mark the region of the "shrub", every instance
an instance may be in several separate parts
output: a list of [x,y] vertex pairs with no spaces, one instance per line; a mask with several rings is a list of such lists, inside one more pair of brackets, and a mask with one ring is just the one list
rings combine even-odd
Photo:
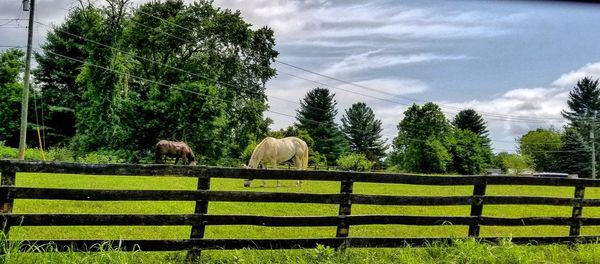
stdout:
[[353,153],[351,154],[342,156],[337,159],[337,164],[339,169],[343,170],[366,171],[370,170],[374,164],[374,162],[368,160],[364,154],[360,153]]
[[74,160],[74,157],[73,152],[68,149],[64,148],[56,147],[51,147],[53,148],[49,148],[46,154],[46,160],[49,161],[71,162],[75,161]]
[[0,159],[16,159],[18,153],[17,149],[12,148],[5,146],[5,142],[4,141],[0,141]]

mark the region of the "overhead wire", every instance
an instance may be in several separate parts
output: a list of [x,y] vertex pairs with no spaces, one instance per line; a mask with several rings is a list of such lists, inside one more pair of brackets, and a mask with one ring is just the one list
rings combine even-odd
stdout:
[[[158,82],[136,76],[131,76],[137,79],[141,79],[152,82],[180,90],[188,92],[193,92],[195,91],[190,91],[176,87],[171,86]],[[81,38],[87,41],[95,42],[95,44],[102,45],[109,48],[119,50],[115,48],[101,43],[90,40],[81,36],[78,36],[69,32],[58,30],[65,33],[71,35]],[[265,110],[268,112],[280,115],[289,117],[296,118],[295,116],[271,110]],[[201,75],[170,66],[170,65],[163,64],[163,66],[166,66],[176,70],[187,72],[187,73],[202,77]],[[143,57],[132,54],[132,55],[141,59],[155,63],[160,64],[160,63]],[[281,98],[273,97],[274,96],[269,96],[277,99],[281,99],[290,102],[299,103],[294,101]],[[213,81],[221,83],[223,86],[228,84],[214,79]],[[67,57],[66,56],[52,52],[49,52],[59,56]],[[45,24],[38,21],[37,23],[49,27],[51,27]],[[318,82],[321,85],[330,86],[324,83]],[[392,138],[396,136],[388,135],[383,135]],[[364,96],[371,97],[370,95],[360,94]],[[497,142],[497,140],[489,140],[492,142]],[[88,63],[83,61],[79,60],[79,62]],[[107,68],[103,68],[106,70],[111,70]],[[318,121],[311,120],[315,122],[320,122]],[[236,88],[240,88],[237,85]],[[288,74],[287,72],[283,74]],[[299,76],[298,76],[300,78],[304,78]],[[120,51],[125,52],[121,50],[120,50]]]
[[[389,95],[395,97],[405,98],[406,100],[426,102],[425,100],[403,96],[372,88],[352,82],[333,77],[320,73],[276,59],[274,59],[275,62],[284,65],[329,79],[349,85],[368,90]],[[483,112],[478,113],[491,119],[514,122],[543,123],[547,123],[551,121],[564,122],[564,119],[550,118],[538,117],[540,118],[533,118],[495,113]],[[187,27],[185,27],[173,22],[137,9],[136,12],[144,14],[151,17],[165,22],[187,31],[192,32],[193,30]],[[401,103],[397,101],[381,98],[370,95],[368,97],[386,101],[402,105],[408,105],[405,103]],[[465,109],[437,103],[442,108],[446,108],[455,109],[455,113]],[[317,82],[316,81],[301,77],[293,74],[287,73],[289,76],[302,79],[306,81]],[[366,95],[361,93],[345,89],[344,91],[357,94],[362,96]],[[328,84],[327,86],[331,88]]]

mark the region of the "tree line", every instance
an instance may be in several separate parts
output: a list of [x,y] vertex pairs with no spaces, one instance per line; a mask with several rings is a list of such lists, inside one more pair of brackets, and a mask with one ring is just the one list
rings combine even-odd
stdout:
[[517,139],[518,149],[518,154],[499,153],[496,164],[505,170],[511,170],[516,173],[525,171],[560,172],[576,174],[580,177],[588,178],[592,177],[592,146],[598,151],[600,141],[596,135],[593,139],[592,134],[598,132],[598,118],[600,114],[600,88],[597,81],[589,77],[585,77],[578,82],[570,93],[567,101],[568,109],[562,111],[562,116],[567,120],[567,124],[561,128],[540,128],[529,131]]
[[[422,173],[444,173],[481,174],[488,168],[500,167],[506,169],[535,164],[535,170],[544,169],[555,161],[575,159],[585,161],[587,144],[585,133],[591,128],[583,121],[600,107],[596,80],[583,79],[572,93],[569,103],[570,110],[562,113],[571,123],[559,136],[527,135],[520,139],[519,154],[493,154],[486,121],[473,109],[462,110],[449,120],[435,103],[415,104],[407,108],[398,124],[398,134],[387,144],[382,134],[382,122],[365,102],[357,102],[344,111],[339,123],[335,120],[338,113],[335,95],[326,89],[317,87],[306,94],[296,112],[296,122],[290,127],[274,131],[268,128],[273,122],[263,114],[269,108],[264,84],[277,74],[272,64],[278,55],[273,32],[269,27],[254,29],[235,11],[214,7],[211,1],[198,1],[188,4],[180,0],[147,3],[132,8],[128,0],[106,0],[106,5],[97,6],[83,3],[69,12],[63,23],[51,27],[46,41],[35,55],[38,66],[33,72],[35,79],[29,118],[28,145],[36,146],[35,126],[44,126],[46,148],[70,148],[76,156],[96,151],[110,152],[129,162],[150,162],[152,148],[159,139],[184,140],[194,149],[200,164],[233,165],[246,161],[254,147],[265,136],[297,136],[305,140],[311,149],[310,160],[312,164],[337,165],[350,169],[386,168],[395,170]],[[0,52],[0,123],[0,141],[9,146],[18,146],[18,133],[23,52],[15,48]],[[538,150],[547,145],[563,151],[578,150],[575,155],[550,154]],[[584,176],[589,167],[564,167],[550,169],[576,171]],[[529,144],[536,136],[546,140],[552,138],[561,143]],[[41,120],[41,106],[45,111]]]

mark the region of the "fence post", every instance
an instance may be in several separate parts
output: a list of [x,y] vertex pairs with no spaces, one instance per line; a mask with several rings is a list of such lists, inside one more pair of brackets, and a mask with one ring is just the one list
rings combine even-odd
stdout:
[[[336,237],[341,237],[345,238],[348,237],[349,231],[349,225],[346,220],[344,216],[348,216],[351,215],[351,200],[350,198],[353,191],[353,180],[341,180],[340,192],[341,196],[339,210],[339,220],[336,232]],[[349,246],[346,240],[341,246],[342,250],[343,249]]]
[[585,186],[577,186],[575,187],[574,196],[574,201],[572,213],[572,222],[570,228],[569,236],[579,236],[580,234],[581,221],[580,219],[582,215],[582,210],[583,208],[581,203],[584,197]]
[[480,225],[483,208],[483,197],[485,194],[487,184],[487,180],[484,176],[480,176],[482,177],[477,178],[474,183],[473,196],[470,215],[478,218],[474,224],[469,225],[468,236],[479,237],[480,231]]
[[[12,213],[13,205],[14,200],[10,191],[7,190],[1,194],[0,201],[0,213],[7,214]],[[8,186],[10,187],[15,186],[16,171],[12,170],[8,170],[7,168],[3,168],[0,183],[3,186]],[[7,218],[2,224],[3,231],[7,239],[10,228],[10,224],[7,222],[8,220]]]
[[[194,214],[197,215],[203,215],[207,214],[208,210],[208,198],[206,195],[206,199],[198,200],[196,202]],[[197,224],[199,225],[192,226],[191,230],[190,239],[198,239],[204,238],[205,229],[205,225],[202,223]],[[206,191],[210,190],[210,178],[203,174],[204,175],[199,175],[198,179],[197,190],[201,191],[202,190]],[[193,247],[188,253],[188,259],[194,261],[198,260],[201,254],[201,249],[198,247]]]

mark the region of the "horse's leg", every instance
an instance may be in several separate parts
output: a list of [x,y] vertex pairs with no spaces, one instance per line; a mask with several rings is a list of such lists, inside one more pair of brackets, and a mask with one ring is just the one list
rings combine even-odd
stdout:
[[[294,157],[294,162],[297,169],[300,170],[302,169],[302,162],[301,158],[297,155],[295,156]],[[297,180],[296,183],[296,187],[301,187],[303,183],[303,181],[302,180]]]
[[[277,168],[277,164],[278,164],[276,159],[274,159],[270,161],[271,163],[271,165],[272,169],[276,169]],[[281,184],[279,179],[277,179],[276,183],[276,187],[281,187]]]
[[[259,166],[263,169],[267,169],[267,167],[265,163],[263,162],[264,163],[259,163]],[[261,180],[261,186],[259,187],[266,187],[266,180],[262,179],[264,180]]]

